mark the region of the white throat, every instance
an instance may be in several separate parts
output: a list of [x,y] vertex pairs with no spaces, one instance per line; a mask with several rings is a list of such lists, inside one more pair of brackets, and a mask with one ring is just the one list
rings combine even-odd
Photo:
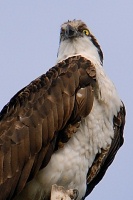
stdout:
[[81,37],[73,39],[74,40],[69,39],[62,41],[61,41],[58,52],[57,63],[60,62],[65,59],[72,56],[79,55],[80,55],[89,59],[92,61],[97,62],[101,62],[100,59],[98,52],[98,50],[94,44],[92,42],[89,37],[83,36],[85,37]]

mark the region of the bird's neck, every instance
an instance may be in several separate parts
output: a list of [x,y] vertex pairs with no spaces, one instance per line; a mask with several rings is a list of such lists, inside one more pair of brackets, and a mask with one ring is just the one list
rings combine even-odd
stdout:
[[61,42],[59,48],[58,52],[57,63],[62,61],[63,60],[68,59],[66,58],[74,56],[76,55],[80,55],[87,58],[88,59],[95,63],[96,62],[97,64],[97,62],[101,63],[100,58],[97,47],[89,40],[85,38],[76,38],[72,40],[65,40]]

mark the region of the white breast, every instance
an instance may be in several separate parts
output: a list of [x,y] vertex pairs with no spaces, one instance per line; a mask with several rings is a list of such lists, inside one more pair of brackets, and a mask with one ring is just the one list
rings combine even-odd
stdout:
[[[82,119],[80,126],[77,132],[65,145],[64,147],[53,154],[51,159],[48,165],[38,173],[38,176],[31,182],[27,186],[23,194],[26,193],[29,199],[34,199],[33,197],[37,193],[41,194],[40,198],[45,195],[50,193],[50,189],[53,184],[61,185],[69,189],[69,188],[73,189],[74,188],[79,190],[79,195],[78,200],[79,200],[85,195],[86,187],[86,177],[89,167],[91,167],[97,153],[101,151],[101,148],[106,148],[108,144],[110,144],[112,139],[114,135],[113,126],[113,119],[114,115],[116,115],[120,108],[121,102],[117,94],[114,86],[110,80],[106,76],[103,70],[102,66],[97,66],[97,62],[95,65],[97,74],[98,89],[98,93],[94,99],[93,107],[91,113],[84,119]],[[25,198],[19,198],[20,200]]]

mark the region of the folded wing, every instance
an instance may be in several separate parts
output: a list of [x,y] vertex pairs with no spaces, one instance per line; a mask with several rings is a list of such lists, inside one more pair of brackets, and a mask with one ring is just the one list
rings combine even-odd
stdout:
[[45,74],[33,81],[27,86],[17,93],[3,109],[0,114],[0,196],[2,200],[10,199],[22,191],[27,181],[31,180],[39,170],[47,165],[53,152],[62,147],[71,137],[76,131],[79,125],[79,123],[82,117],[86,117],[90,112],[93,104],[93,88],[95,84],[96,74],[95,69],[91,62],[80,56],[74,56],[61,62],[51,69]]

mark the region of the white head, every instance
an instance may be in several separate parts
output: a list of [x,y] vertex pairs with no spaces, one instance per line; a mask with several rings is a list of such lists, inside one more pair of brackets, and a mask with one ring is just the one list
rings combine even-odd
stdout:
[[102,64],[103,60],[103,54],[101,49],[100,46],[95,38],[90,32],[88,28],[85,23],[80,20],[72,20],[74,21],[69,21],[64,23],[61,27],[60,38],[60,42],[57,59],[57,62],[59,62],[69,57],[76,55],[81,55],[89,59],[94,61],[99,62]]

